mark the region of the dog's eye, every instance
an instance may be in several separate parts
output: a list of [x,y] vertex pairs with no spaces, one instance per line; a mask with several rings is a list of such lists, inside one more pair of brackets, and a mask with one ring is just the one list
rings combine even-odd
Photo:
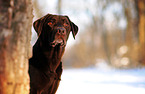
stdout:
[[66,23],[62,24],[65,26],[68,26],[68,24]]
[[53,23],[52,22],[48,22],[48,25],[52,25]]

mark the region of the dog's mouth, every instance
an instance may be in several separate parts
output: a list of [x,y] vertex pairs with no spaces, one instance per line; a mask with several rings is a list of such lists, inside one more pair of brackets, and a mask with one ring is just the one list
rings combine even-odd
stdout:
[[54,46],[59,45],[63,47],[67,44],[66,43],[63,39],[55,39],[54,41],[49,44],[53,47],[56,47]]

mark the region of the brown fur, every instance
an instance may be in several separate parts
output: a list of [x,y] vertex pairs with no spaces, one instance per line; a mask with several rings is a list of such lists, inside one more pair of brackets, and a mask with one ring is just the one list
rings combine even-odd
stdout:
[[33,47],[33,54],[32,58],[29,59],[29,66],[30,84],[30,94],[55,94],[56,91],[59,85],[59,84],[60,81],[63,68],[62,70],[62,64],[61,59],[65,49],[66,43],[70,32],[71,30],[74,38],[78,31],[78,27],[72,22],[71,23],[70,19],[66,16],[47,14],[47,15],[41,18],[34,22],[33,26],[38,35],[38,39],[34,46]]

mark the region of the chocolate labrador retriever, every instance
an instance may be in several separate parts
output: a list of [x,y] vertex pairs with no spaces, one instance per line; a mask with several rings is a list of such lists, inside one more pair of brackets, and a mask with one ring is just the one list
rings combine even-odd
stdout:
[[47,15],[37,20],[33,23],[34,28],[38,35],[38,39],[37,41],[33,47],[33,54],[32,58],[29,59],[29,66],[30,84],[30,94],[55,94],[55,93],[57,89],[61,78],[62,70],[62,64],[61,59],[65,49],[67,38],[68,40],[69,34],[72,30],[72,32],[74,39],[78,31],[78,27],[72,22],[70,20],[68,17],[68,16],[57,15],[47,14]]

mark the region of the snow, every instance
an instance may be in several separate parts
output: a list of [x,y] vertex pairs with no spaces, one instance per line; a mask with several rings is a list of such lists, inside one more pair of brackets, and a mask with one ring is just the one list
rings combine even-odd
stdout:
[[64,69],[61,80],[60,85],[58,89],[56,94],[145,94],[145,69],[139,69],[121,70],[117,70],[113,69],[103,70],[95,68],[86,68],[82,69]]

